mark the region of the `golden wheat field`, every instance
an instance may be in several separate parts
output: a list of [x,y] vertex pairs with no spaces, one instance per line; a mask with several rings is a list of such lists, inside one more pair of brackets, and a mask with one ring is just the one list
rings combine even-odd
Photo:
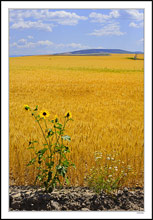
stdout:
[[113,54],[110,56],[33,56],[10,58],[9,71],[9,163],[10,185],[32,185],[35,179],[36,173],[35,167],[27,167],[26,165],[32,157],[32,151],[27,150],[29,140],[38,140],[42,142],[43,138],[40,132],[38,125],[23,107],[26,104],[32,107],[38,106],[39,110],[46,109],[50,114],[51,119],[56,113],[62,122],[65,112],[70,111],[74,120],[68,124],[66,131],[71,137],[69,158],[75,163],[77,169],[71,168],[69,171],[69,178],[72,185],[85,185],[85,177],[94,164],[94,154],[96,151],[106,153],[108,157],[114,152],[118,152],[118,157],[126,166],[130,166],[134,169],[125,184],[143,186],[144,154],[144,64],[143,55],[138,55],[138,60],[129,59],[134,55],[126,54]]

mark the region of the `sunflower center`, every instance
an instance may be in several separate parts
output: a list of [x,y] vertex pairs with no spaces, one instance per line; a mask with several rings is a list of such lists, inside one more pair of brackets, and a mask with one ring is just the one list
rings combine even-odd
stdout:
[[67,117],[71,116],[69,115],[71,114],[67,113]]
[[43,112],[44,117],[46,115],[48,114],[45,112]]

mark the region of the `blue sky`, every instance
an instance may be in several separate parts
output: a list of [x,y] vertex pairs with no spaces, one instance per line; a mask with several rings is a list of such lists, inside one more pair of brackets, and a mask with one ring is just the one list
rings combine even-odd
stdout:
[[144,11],[137,9],[53,9],[13,9],[9,11],[9,52],[10,56],[15,55],[26,55],[49,54],[79,50],[84,49],[93,49],[97,48],[110,49],[120,49],[132,51],[144,51],[144,29],[143,25],[144,17]]

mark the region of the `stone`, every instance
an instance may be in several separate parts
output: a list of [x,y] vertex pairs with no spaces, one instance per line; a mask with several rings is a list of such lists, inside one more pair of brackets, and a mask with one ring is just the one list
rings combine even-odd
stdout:
[[128,188],[126,186],[123,190],[124,194],[126,192],[128,192]]
[[55,210],[59,211],[61,209],[58,202],[52,201],[50,201],[51,208],[53,208]]
[[81,211],[90,211],[90,209],[86,208],[82,208]]

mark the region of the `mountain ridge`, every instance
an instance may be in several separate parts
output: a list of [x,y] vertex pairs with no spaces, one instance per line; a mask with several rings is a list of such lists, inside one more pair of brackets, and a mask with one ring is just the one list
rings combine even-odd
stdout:
[[86,56],[84,55],[90,56],[88,55],[93,56],[91,55],[96,56],[109,56],[111,54],[116,54],[114,53],[119,54],[144,54],[144,52],[140,51],[128,51],[120,49],[84,49],[82,50],[73,51],[69,52],[57,53],[52,54],[32,55],[9,55],[9,57],[13,57],[30,56],[40,56],[44,55],[46,56],[53,55],[51,56],[55,55],[64,56],[62,55],[67,56],[79,55],[82,56],[80,55],[84,56],[82,55]]
[[96,54],[99,55],[97,54],[101,55],[99,54],[104,55],[108,55],[112,53],[123,54],[143,54],[143,52],[139,51],[130,51],[118,49],[83,49],[85,50],[70,51],[72,52],[56,53],[51,55],[69,55],[67,56],[72,55],[87,55]]

